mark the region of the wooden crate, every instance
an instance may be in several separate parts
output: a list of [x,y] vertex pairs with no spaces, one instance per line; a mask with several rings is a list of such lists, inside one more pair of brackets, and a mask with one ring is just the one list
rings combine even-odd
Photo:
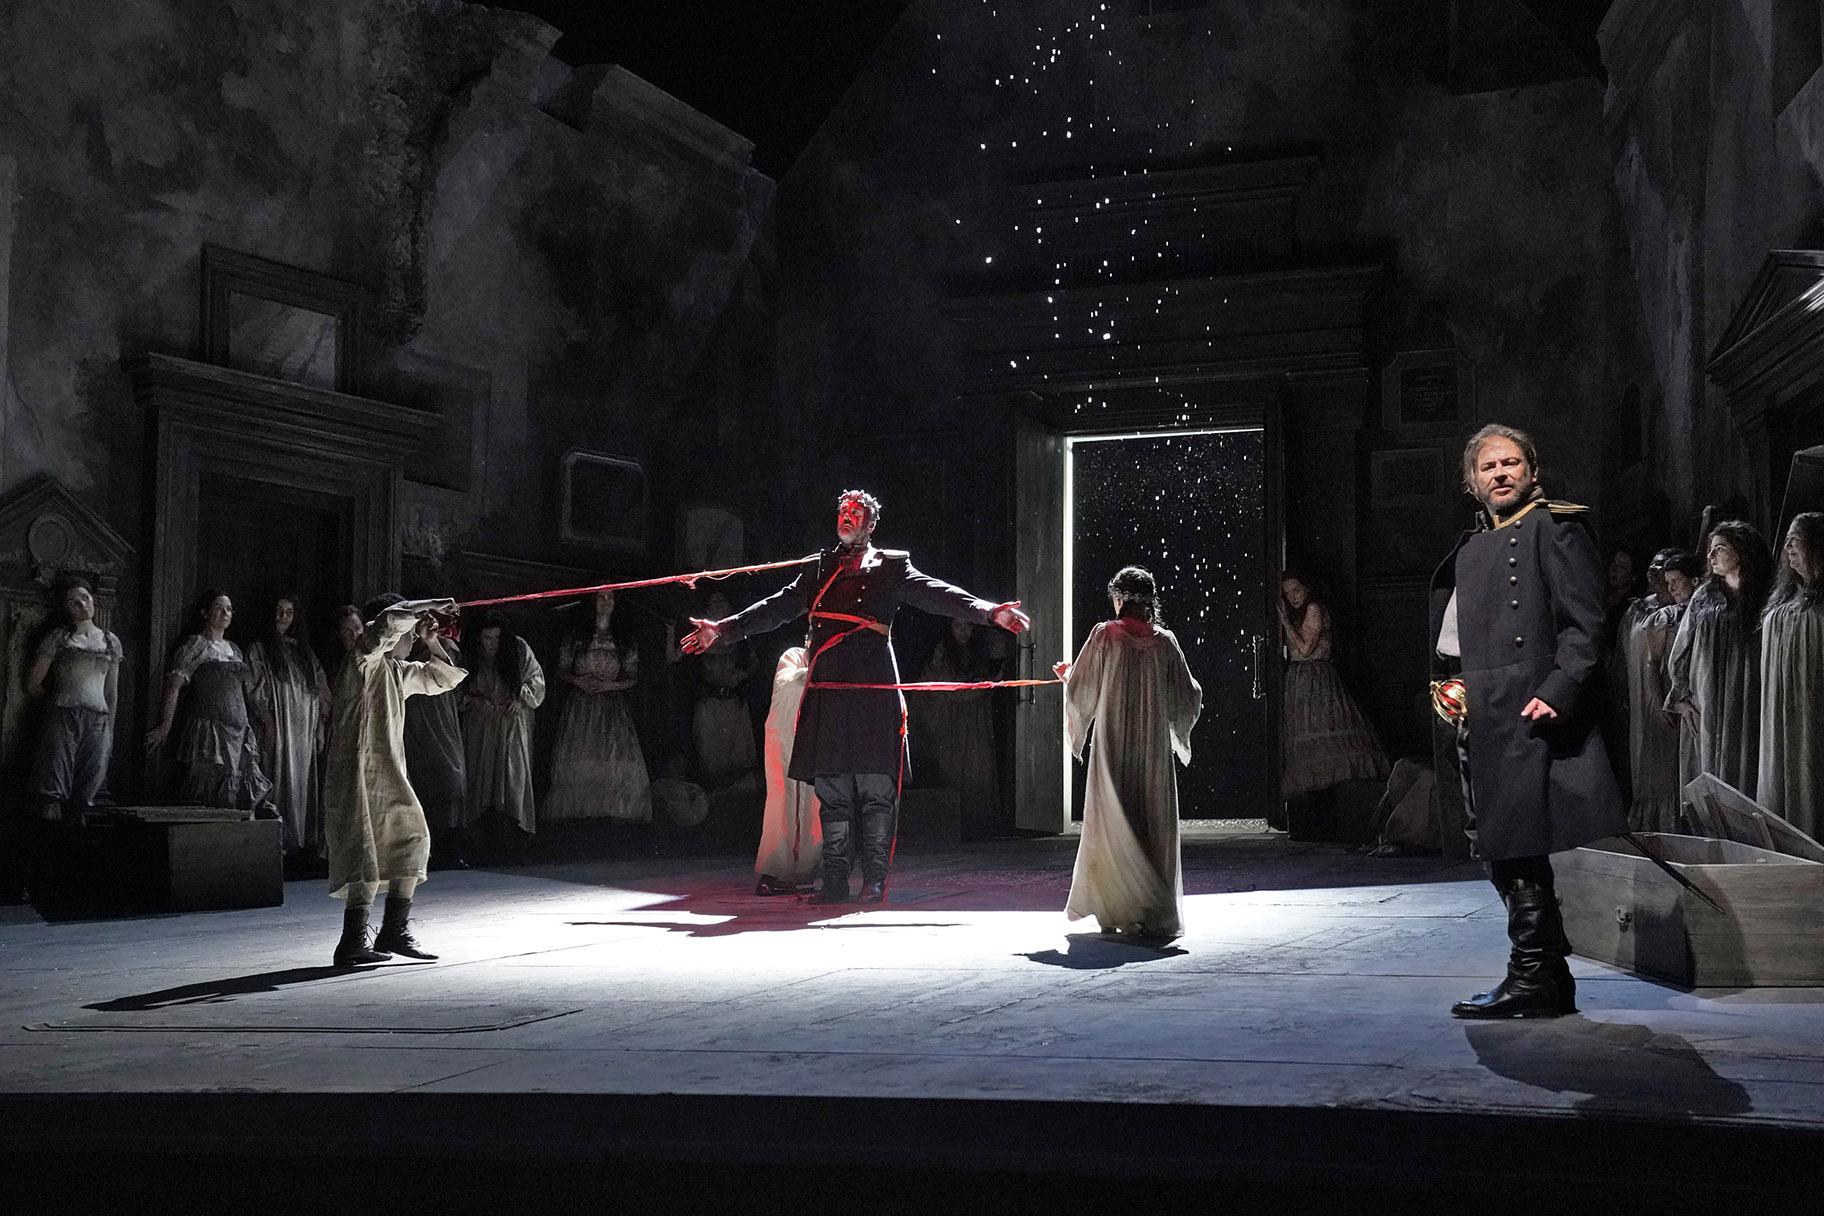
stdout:
[[135,816],[132,808],[123,808],[81,826],[71,825],[44,835],[31,894],[44,915],[54,918],[156,912],[182,912],[276,906],[283,902],[283,869],[280,826],[277,820],[227,819],[209,813],[188,821],[179,808],[148,808],[150,822]]
[[1705,774],[1686,787],[1686,817],[1695,834],[1641,833],[1636,837],[1726,909],[1720,914],[1668,877],[1624,840],[1612,839],[1554,855],[1553,862],[1568,935],[1575,951],[1583,957],[1691,987],[1824,986],[1824,846],[1723,782]]

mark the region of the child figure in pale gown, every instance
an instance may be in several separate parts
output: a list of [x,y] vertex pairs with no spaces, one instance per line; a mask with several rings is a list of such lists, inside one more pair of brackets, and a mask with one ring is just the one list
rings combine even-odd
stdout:
[[1128,565],[1107,584],[1116,617],[1095,626],[1074,663],[1058,663],[1055,669],[1065,682],[1065,729],[1073,754],[1088,765],[1082,833],[1065,914],[1073,920],[1094,916],[1101,931],[1148,940],[1169,940],[1183,933],[1178,801],[1173,759],[1189,765],[1191,731],[1200,714],[1202,695],[1174,635],[1161,624],[1156,581],[1145,569]]

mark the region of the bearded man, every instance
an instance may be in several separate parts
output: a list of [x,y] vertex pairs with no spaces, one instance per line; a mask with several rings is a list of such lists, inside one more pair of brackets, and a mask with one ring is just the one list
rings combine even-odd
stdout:
[[1492,989],[1452,1006],[1459,1018],[1553,1017],[1575,1012],[1574,985],[1566,960],[1570,952],[1556,895],[1549,855],[1625,831],[1625,807],[1598,730],[1605,584],[1585,507],[1543,497],[1536,448],[1524,431],[1493,423],[1471,437],[1462,454],[1462,484],[1481,504],[1477,529],[1464,533],[1432,579],[1431,635],[1434,639],[1434,705],[1454,726],[1472,855],[1483,861],[1507,909],[1511,949],[1507,975]]

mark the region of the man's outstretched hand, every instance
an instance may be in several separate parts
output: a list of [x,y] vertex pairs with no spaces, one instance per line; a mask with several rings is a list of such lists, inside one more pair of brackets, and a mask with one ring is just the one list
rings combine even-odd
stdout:
[[715,645],[721,632],[721,622],[698,618],[688,618],[695,629],[680,642],[681,650],[690,654],[701,654]]
[[990,619],[996,625],[1016,635],[1029,629],[1031,624],[1030,617],[1020,609],[1020,601],[1011,601],[996,605],[990,612]]

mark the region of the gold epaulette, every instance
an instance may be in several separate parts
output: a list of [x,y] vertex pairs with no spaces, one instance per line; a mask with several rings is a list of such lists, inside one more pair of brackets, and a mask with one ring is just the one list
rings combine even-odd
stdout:
[[1586,505],[1558,500],[1546,500],[1545,504],[1550,513],[1556,516],[1563,516],[1585,514],[1591,509]]

